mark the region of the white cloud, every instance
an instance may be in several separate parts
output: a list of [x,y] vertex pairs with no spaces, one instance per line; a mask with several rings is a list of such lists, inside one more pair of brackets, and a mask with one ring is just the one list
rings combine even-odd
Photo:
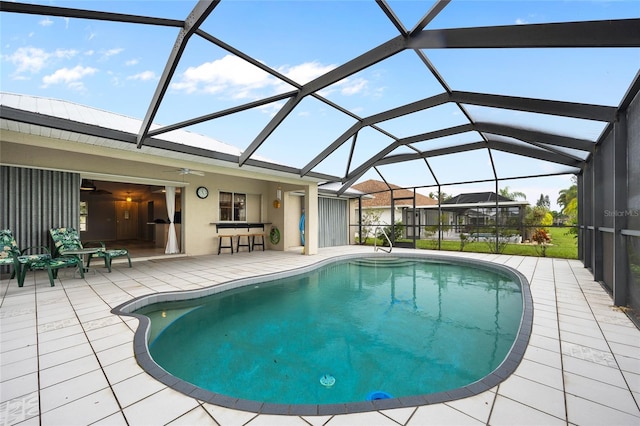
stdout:
[[48,65],[49,60],[54,59],[71,59],[79,53],[75,50],[71,49],[58,49],[52,52],[48,52],[42,49],[33,47],[20,47],[12,54],[2,57],[16,66],[14,73],[14,77],[17,78],[20,74],[27,73],[35,74],[39,72]]
[[[189,67],[171,87],[174,90],[189,93],[202,92],[237,99],[255,99],[294,89],[285,83],[243,60],[233,55],[228,55],[220,59],[193,67]],[[299,84],[305,84],[335,69],[335,65],[324,65],[316,61],[312,61],[292,66],[281,66],[276,70]],[[361,78],[346,78],[327,88],[322,94],[338,91],[343,95],[348,96],[363,92],[367,88],[368,80]],[[272,107],[264,110],[272,111]]]
[[340,93],[346,96],[348,96],[360,93],[367,87],[368,81],[362,78],[350,79],[347,78],[337,83],[337,84],[340,89]]
[[251,97],[251,93],[257,90],[276,85],[276,80],[268,74],[241,59],[231,55],[228,55],[218,60],[204,63],[195,67],[189,67],[182,75],[180,80],[170,86],[175,90],[191,93],[198,91],[213,93],[234,92],[236,98],[240,92],[242,97]]
[[122,48],[113,48],[102,52],[102,56],[101,56],[100,60],[106,60],[113,56],[115,56],[119,54],[125,50]]
[[74,57],[78,54],[78,50],[68,49],[57,49],[57,50],[53,52],[53,56],[60,59],[70,59]]
[[305,84],[334,69],[336,65],[322,65],[315,61],[313,62],[309,62],[290,67],[281,67],[278,71],[292,80],[300,84]]
[[95,74],[98,70],[94,68],[88,67],[77,66],[71,69],[67,68],[63,68],[56,71],[53,74],[43,77],[43,86],[45,87],[56,84],[66,84],[68,88],[74,89],[83,88],[82,84],[80,80],[86,76]]
[[[281,67],[278,71],[296,82],[300,84],[305,84],[335,69],[336,65],[323,65],[315,61],[289,67]],[[363,92],[368,87],[368,80],[361,78],[346,78],[322,90],[321,94],[325,96],[337,90],[344,96],[349,96]]]
[[85,88],[84,84],[80,81],[76,81],[69,83],[67,86],[70,90],[77,91],[79,92],[84,90]]
[[515,24],[518,25],[524,25],[528,23],[527,21],[521,18],[517,18],[515,21]]
[[27,72],[34,74],[40,71],[44,67],[47,60],[51,55],[42,49],[31,47],[20,47],[13,54],[4,56],[4,58],[16,66],[15,74],[21,74]]
[[372,94],[373,96],[378,98],[382,97],[387,89],[386,87],[376,87]]
[[125,49],[122,48],[112,48],[114,49],[110,49],[104,52],[104,56],[106,56],[108,57],[116,55],[120,53]]
[[139,60],[137,59],[132,59],[125,62],[125,66],[133,66],[138,64],[139,62]]
[[154,80],[157,78],[155,73],[152,71],[143,71],[143,72],[127,77],[128,80],[138,80],[145,81]]
[[278,111],[284,106],[284,102],[274,102],[269,104],[260,106],[256,108],[265,114],[271,117],[275,116]]
[[53,25],[54,22],[50,19],[47,17],[39,21],[39,25],[45,27],[47,27]]

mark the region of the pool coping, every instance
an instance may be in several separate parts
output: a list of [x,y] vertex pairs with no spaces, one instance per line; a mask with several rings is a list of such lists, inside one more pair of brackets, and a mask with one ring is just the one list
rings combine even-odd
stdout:
[[110,310],[114,315],[135,317],[140,321],[134,335],[134,353],[137,363],[150,375],[168,387],[198,400],[227,408],[261,414],[286,415],[331,415],[356,413],[399,408],[413,407],[445,402],[473,396],[490,390],[509,377],[516,369],[522,360],[531,335],[533,322],[533,301],[528,280],[523,274],[508,266],[483,260],[464,258],[449,255],[413,253],[390,254],[384,253],[375,253],[364,257],[369,258],[415,258],[439,261],[448,261],[497,269],[512,275],[519,281],[523,303],[523,308],[520,325],[517,335],[507,355],[499,366],[486,376],[479,380],[462,387],[446,391],[422,395],[335,404],[281,404],[256,401],[233,397],[217,393],[201,388],[172,375],[157,364],[150,355],[148,345],[148,338],[150,327],[150,318],[133,312],[154,303],[187,300],[206,296],[259,283],[265,280],[272,280],[296,275],[316,269],[324,265],[343,260],[363,258],[363,254],[347,254],[324,259],[306,266],[275,273],[259,275],[227,282],[200,289],[165,292],[137,297]]

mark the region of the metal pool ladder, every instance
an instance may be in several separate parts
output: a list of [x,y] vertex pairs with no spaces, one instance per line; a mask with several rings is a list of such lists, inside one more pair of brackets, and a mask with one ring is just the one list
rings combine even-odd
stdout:
[[381,250],[389,254],[392,250],[392,243],[384,229],[383,227],[381,230],[382,234],[383,234],[387,241],[389,245],[389,249],[388,250],[377,246],[377,238],[378,230],[381,226],[377,226],[374,231],[374,252],[376,252],[379,250]]

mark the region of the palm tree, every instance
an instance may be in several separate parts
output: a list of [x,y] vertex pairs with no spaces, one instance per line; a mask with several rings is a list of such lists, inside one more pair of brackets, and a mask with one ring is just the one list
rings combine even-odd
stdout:
[[[441,203],[451,198],[451,195],[448,194],[444,192],[440,192],[439,201]],[[433,191],[428,194],[429,198],[436,200],[438,200],[438,193]]]
[[505,187],[499,190],[500,195],[504,197],[514,201],[518,199],[526,200],[526,196],[527,195],[522,192],[517,191],[511,192],[509,190],[509,186],[505,186]]
[[577,228],[574,226],[577,224],[578,202],[578,191],[577,184],[574,184],[567,189],[560,190],[557,202],[562,208],[562,213],[569,217],[568,224],[573,225],[570,232],[574,233],[574,237],[577,237]]
[[[570,215],[570,210],[575,210],[577,207],[577,186],[578,185],[574,184],[567,189],[560,190],[557,202],[562,208],[562,212],[565,214]],[[575,200],[575,202],[572,201]]]

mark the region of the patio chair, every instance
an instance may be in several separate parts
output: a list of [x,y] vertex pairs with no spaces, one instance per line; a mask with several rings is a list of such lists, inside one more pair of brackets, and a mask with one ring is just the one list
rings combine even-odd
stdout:
[[18,248],[17,243],[10,230],[5,229],[0,231],[0,265],[14,265],[10,279],[17,277],[18,287],[23,287],[26,275],[29,270],[46,270],[48,275],[51,286],[55,286],[55,280],[59,269],[69,267],[76,267],[80,272],[81,277],[84,278],[82,262],[75,258],[68,257],[58,258],[52,258],[49,249],[43,246],[37,246],[31,247],[21,250]]
[[[74,228],[51,228],[50,233],[55,245],[55,255],[65,256],[66,251],[68,256],[70,252],[75,252],[91,248],[97,248],[95,252],[85,253],[88,257],[86,266],[89,267],[93,257],[99,257],[104,259],[105,266],[111,273],[112,258],[127,256],[129,267],[132,267],[130,256],[127,249],[107,249],[104,243],[100,241],[94,241],[82,242],[76,229]],[[76,252],[71,256],[80,257]]]

